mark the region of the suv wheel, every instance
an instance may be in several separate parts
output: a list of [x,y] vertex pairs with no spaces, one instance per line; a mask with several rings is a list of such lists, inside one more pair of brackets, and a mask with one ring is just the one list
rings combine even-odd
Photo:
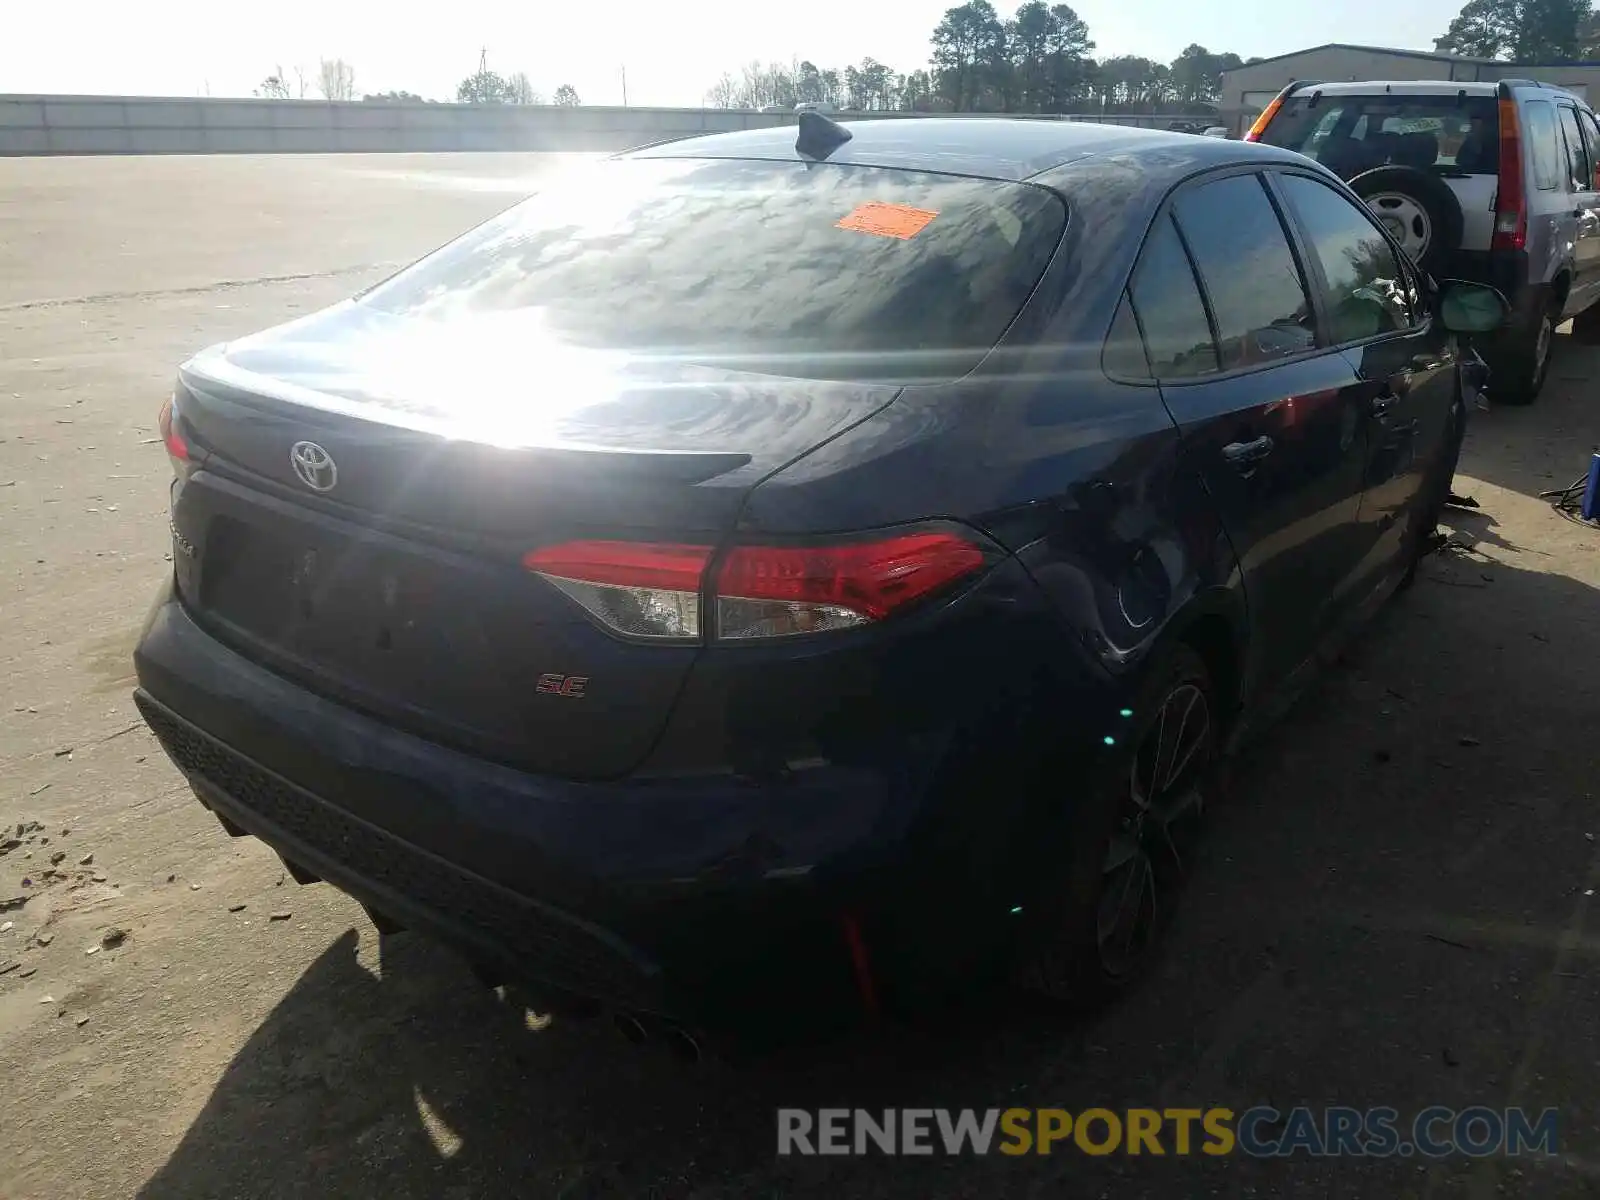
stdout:
[[1552,299],[1541,311],[1532,326],[1514,335],[1514,340],[1496,355],[1491,364],[1488,393],[1492,402],[1515,406],[1531,405],[1544,387],[1554,347],[1555,328],[1560,316],[1560,305]]
[[1448,185],[1437,177],[1411,167],[1390,165],[1364,172],[1351,179],[1349,185],[1420,268],[1428,273],[1438,275],[1461,244],[1463,220],[1460,204]]

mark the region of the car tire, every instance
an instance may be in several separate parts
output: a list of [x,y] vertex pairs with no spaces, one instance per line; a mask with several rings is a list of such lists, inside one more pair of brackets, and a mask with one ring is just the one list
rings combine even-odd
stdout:
[[1357,174],[1348,184],[1408,253],[1422,271],[1438,276],[1459,248],[1463,234],[1463,217],[1459,201],[1446,183],[1429,173],[1410,167],[1390,165]]
[[1487,391],[1491,403],[1526,407],[1536,400],[1546,381],[1554,346],[1555,329],[1561,314],[1561,304],[1552,297],[1540,310],[1535,320],[1526,328],[1512,332],[1490,361],[1490,373]]
[[[1023,988],[1052,1005],[1088,1012],[1103,1006],[1131,989],[1149,970],[1190,867],[1194,840],[1215,784],[1221,735],[1220,714],[1206,663],[1189,647],[1180,644],[1149,676],[1132,708],[1128,735],[1117,752],[1107,757],[1081,818],[1070,831],[1064,865],[1038,890],[1023,937],[1018,978]],[[1151,787],[1165,772],[1170,787]]]

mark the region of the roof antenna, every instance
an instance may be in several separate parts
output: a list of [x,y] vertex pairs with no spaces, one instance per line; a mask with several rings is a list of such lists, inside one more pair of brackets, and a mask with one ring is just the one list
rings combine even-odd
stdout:
[[813,159],[824,159],[840,146],[853,138],[851,131],[821,113],[807,109],[798,114],[798,133],[795,145],[797,153]]

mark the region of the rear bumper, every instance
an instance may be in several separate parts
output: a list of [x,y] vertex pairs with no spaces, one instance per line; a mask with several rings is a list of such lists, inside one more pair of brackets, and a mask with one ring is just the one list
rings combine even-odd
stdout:
[[[205,804],[309,873],[333,883],[383,915],[447,941],[498,973],[621,1008],[703,1025],[731,1024],[759,1010],[859,1007],[864,989],[846,923],[863,932],[875,992],[922,970],[968,972],[1004,944],[1007,923],[993,881],[1008,879],[957,824],[930,830],[927,813],[949,799],[934,782],[949,761],[938,745],[914,746],[847,764],[826,761],[762,781],[729,772],[576,783],[539,777],[428,742],[309,692],[224,646],[198,626],[168,588],[157,601],[135,655],[140,710]],[[1019,793],[966,797],[989,827],[1009,828]]]

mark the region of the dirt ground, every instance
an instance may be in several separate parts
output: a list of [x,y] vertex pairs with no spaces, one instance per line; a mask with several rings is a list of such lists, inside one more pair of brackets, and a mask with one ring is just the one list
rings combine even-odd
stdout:
[[[132,709],[129,648],[166,564],[167,465],[152,425],[177,361],[199,347],[331,302],[496,210],[552,164],[524,156],[0,160],[0,846],[0,980],[0,1197],[697,1197],[1219,1196],[1550,1197],[1600,1194],[1600,733],[1600,536],[1535,497],[1578,476],[1600,434],[1600,353],[1560,341],[1551,389],[1535,408],[1475,413],[1458,486],[1483,505],[1353,651],[1241,765],[1156,978],[1092,1024],[1054,1024],[1004,1008],[956,1027],[893,1030],[745,1064],[686,1066],[655,1046],[631,1047],[605,1022],[538,1024],[474,982],[450,954],[406,934],[380,942],[356,905],[326,887],[297,888],[261,844],[230,840],[190,796]],[[777,1159],[775,1107],[1255,1105],[1557,1106],[1561,1155],[1553,1160],[1338,1161],[1156,1158]]]

